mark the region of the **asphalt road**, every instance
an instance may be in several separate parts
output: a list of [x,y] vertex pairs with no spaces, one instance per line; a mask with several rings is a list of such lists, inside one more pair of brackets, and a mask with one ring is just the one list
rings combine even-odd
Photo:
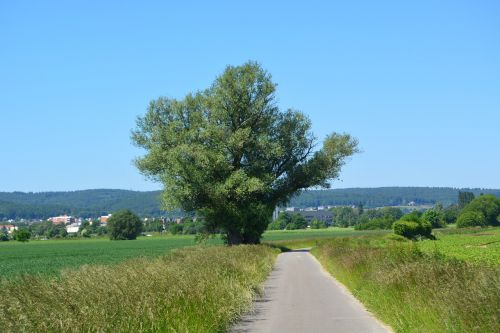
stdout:
[[265,284],[264,296],[254,302],[254,309],[232,328],[231,332],[236,333],[248,332],[263,333],[291,333],[296,332],[319,333],[326,332],[337,333],[393,332],[388,328],[378,321],[339,283],[330,276],[307,250],[301,250],[279,254],[275,268]]

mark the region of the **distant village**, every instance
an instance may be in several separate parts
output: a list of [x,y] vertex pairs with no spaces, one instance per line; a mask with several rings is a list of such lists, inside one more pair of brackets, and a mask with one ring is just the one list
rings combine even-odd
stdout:
[[[94,218],[84,218],[67,215],[56,216],[43,220],[38,219],[34,220],[24,220],[26,219],[14,220],[10,219],[0,223],[0,229],[10,235],[23,226],[31,226],[36,224],[49,222],[55,227],[65,230],[65,234],[69,236],[81,235],[82,231],[89,226],[94,226],[94,231],[98,227],[104,230],[106,229],[108,221],[112,214],[108,214]],[[292,207],[277,207],[273,213],[272,220],[275,221],[280,214],[285,213],[292,215],[300,215],[310,226],[312,221],[319,221],[328,226],[332,224],[335,215],[334,208],[339,207],[348,207],[353,209],[358,208],[354,205],[348,206],[329,205],[327,206],[322,206],[302,208]],[[175,230],[175,228],[169,228],[169,226],[190,223],[198,219],[195,217],[178,216],[176,217],[160,217],[162,218],[146,217],[142,218],[145,232],[153,231],[162,232],[168,230]],[[415,202],[411,201],[405,206],[411,208],[416,206]]]
[[[31,224],[49,221],[54,225],[64,225],[67,233],[70,234],[75,234],[79,232],[83,223],[87,222],[91,225],[97,221],[98,221],[99,225],[105,227],[112,214],[108,214],[97,218],[83,218],[74,216],[66,215],[51,217],[45,220],[24,220],[26,219],[14,220],[10,219],[5,222],[9,224],[1,224],[0,227],[6,228],[9,234],[18,229],[18,224]],[[292,214],[299,214],[303,216],[306,221],[310,222],[315,219],[322,221],[326,223],[332,220],[333,214],[330,209],[336,206],[319,206],[317,207],[299,208],[295,207],[277,208],[273,215],[273,220],[277,219],[278,214],[284,212]],[[164,226],[170,223],[182,224],[183,217],[156,218],[146,217],[142,219],[146,223],[151,220],[159,220]]]
[[[10,219],[0,223],[0,229],[5,229],[9,235],[11,234],[21,226],[32,225],[49,221],[53,226],[63,226],[68,235],[75,235],[82,231],[82,227],[86,224],[91,226],[97,224],[101,227],[106,227],[109,219],[113,214],[109,214],[96,218],[84,218],[67,215],[55,216],[44,220],[40,219],[29,220],[23,219],[16,220]],[[160,223],[165,230],[165,225],[169,223],[175,223],[179,224],[182,223],[182,217],[168,218],[155,218],[147,217],[142,219],[146,226],[150,221],[154,221]]]

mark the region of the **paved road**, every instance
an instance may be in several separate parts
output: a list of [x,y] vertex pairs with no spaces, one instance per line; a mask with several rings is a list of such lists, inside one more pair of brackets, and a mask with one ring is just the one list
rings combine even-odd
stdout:
[[316,333],[328,332],[339,333],[392,332],[389,328],[385,327],[366,311],[358,301],[324,270],[317,260],[306,250],[279,254],[275,268],[266,282],[264,296],[255,302],[253,311],[243,318],[243,320],[233,327],[231,331],[235,333],[249,332],[256,333],[291,333],[295,332]]

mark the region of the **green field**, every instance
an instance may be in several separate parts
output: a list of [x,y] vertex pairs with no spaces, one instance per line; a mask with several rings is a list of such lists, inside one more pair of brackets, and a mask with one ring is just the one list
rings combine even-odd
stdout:
[[[173,249],[196,245],[194,236],[160,236],[158,237],[141,237],[133,241],[111,241],[107,238],[89,239],[61,240],[33,241],[22,243],[13,241],[7,242],[0,242],[0,277],[10,278],[24,274],[50,276],[58,275],[62,268],[75,268],[83,265],[94,264],[115,264],[136,257],[146,257],[150,258],[157,257]],[[221,244],[219,239],[208,240],[208,244]]]
[[427,240],[419,243],[419,247],[423,252],[431,254],[436,252],[448,257],[452,257],[474,263],[480,264],[484,263],[496,265],[500,265],[500,228],[486,228],[482,229],[471,229],[459,230],[461,229],[436,231],[434,232],[437,238],[436,241]]
[[[78,239],[68,240],[34,240],[24,243],[12,241],[8,242],[0,242],[0,277],[7,278],[12,278],[23,274],[49,276],[57,276],[63,268],[76,268],[83,265],[102,264],[116,264],[125,260],[137,257],[145,257],[152,258],[157,257],[173,249],[197,245],[194,236],[188,235],[171,236],[140,237],[134,241],[111,241],[106,238]],[[293,240],[298,241],[305,239],[309,240],[345,236],[367,234],[374,233],[370,231],[362,232],[347,228],[327,228],[329,229],[309,230],[271,231],[264,233],[263,241],[268,242]],[[223,244],[219,237],[208,240],[208,244]]]
[[364,231],[357,231],[352,228],[343,228],[332,227],[325,229],[316,229],[294,230],[284,230],[268,231],[264,233],[263,238],[263,242],[288,241],[320,239],[326,238],[339,237],[360,236],[360,235],[385,233],[391,231],[374,231],[370,230]]
[[[62,269],[94,264],[116,264],[125,260],[137,257],[143,257],[152,258],[160,256],[173,249],[197,245],[193,236],[178,236],[169,236],[141,237],[134,241],[111,241],[107,238],[64,240],[31,241],[26,243],[22,243],[13,241],[0,243],[0,277],[10,278],[25,274],[48,276],[57,276]],[[427,241],[419,242],[419,246],[423,252],[432,253],[439,252],[445,255],[474,262],[493,263],[500,263],[500,229],[490,229],[479,231],[471,231],[467,232],[451,230],[437,231],[438,241]],[[343,237],[384,234],[391,231],[356,231],[351,228],[329,228],[327,229],[279,231],[269,231],[264,234],[263,242],[295,248],[313,246],[325,239]],[[219,238],[208,240],[208,244],[223,244]],[[461,232],[449,234],[449,232]]]

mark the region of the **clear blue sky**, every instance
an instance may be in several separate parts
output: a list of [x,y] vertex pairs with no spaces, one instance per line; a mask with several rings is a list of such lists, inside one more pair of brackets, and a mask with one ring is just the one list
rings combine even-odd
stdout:
[[333,131],[350,133],[359,139],[362,152],[350,160],[334,187],[437,186],[500,188],[500,1],[429,1],[304,1],[300,3],[261,1],[242,2],[142,1],[1,1],[0,9],[0,191],[33,191],[114,188],[141,190],[159,189],[160,185],[145,180],[131,163],[141,152],[130,143],[130,132],[137,116],[143,114],[149,101],[162,95],[180,99],[190,91],[206,88],[228,64],[237,65],[249,60],[259,61],[271,74],[278,85],[279,106],[299,109],[310,116],[315,134],[320,138]]

